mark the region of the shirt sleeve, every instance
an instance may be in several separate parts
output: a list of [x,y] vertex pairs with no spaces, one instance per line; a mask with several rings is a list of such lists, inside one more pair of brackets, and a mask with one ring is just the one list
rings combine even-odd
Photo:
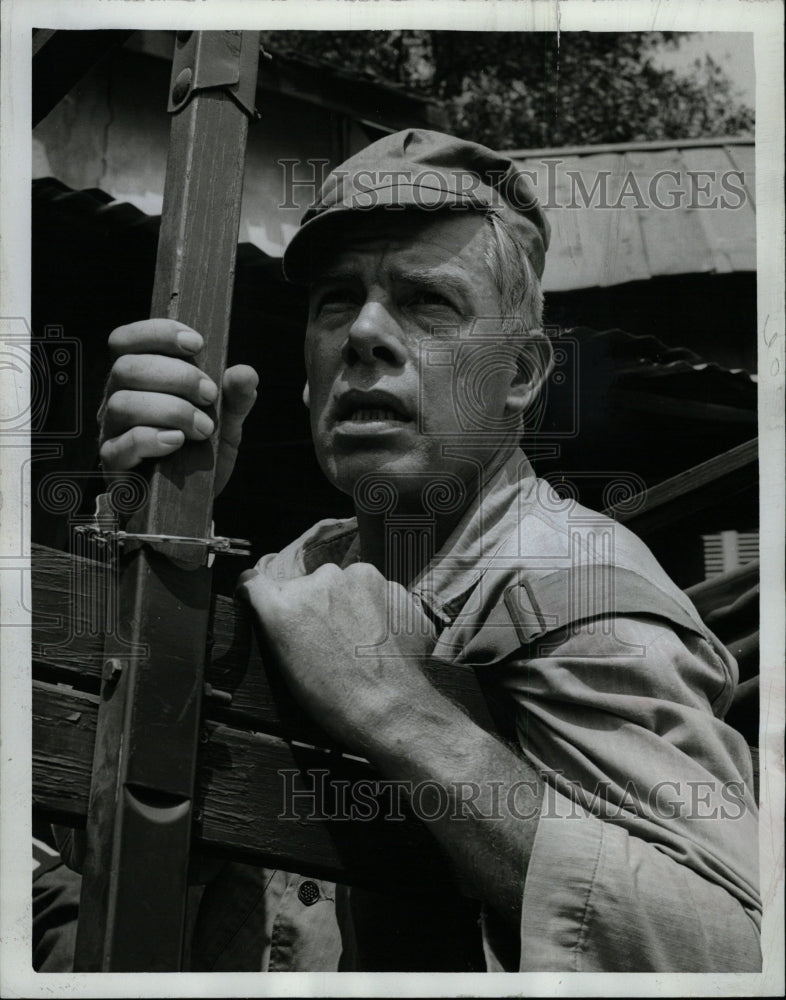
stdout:
[[743,738],[712,713],[728,683],[728,667],[706,640],[693,633],[677,632],[660,620],[639,616],[591,622],[554,634],[548,649],[529,659],[514,657],[496,666],[498,683],[514,703],[517,738],[525,757],[544,775],[546,790],[525,883],[521,927],[521,969],[531,971],[752,971],[760,968],[757,820],[749,752]]

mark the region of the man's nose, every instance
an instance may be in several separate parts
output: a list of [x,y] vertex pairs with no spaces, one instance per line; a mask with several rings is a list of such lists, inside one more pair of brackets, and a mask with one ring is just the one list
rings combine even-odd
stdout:
[[406,358],[400,327],[383,302],[375,301],[366,301],[349,328],[347,340],[343,349],[344,362],[351,365],[358,363],[373,365],[380,362],[395,366],[403,365]]

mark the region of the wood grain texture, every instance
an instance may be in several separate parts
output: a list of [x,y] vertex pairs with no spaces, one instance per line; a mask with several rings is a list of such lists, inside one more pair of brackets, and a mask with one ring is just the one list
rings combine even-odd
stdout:
[[[204,349],[194,357],[194,362],[220,386],[226,361],[242,191],[244,157],[248,125],[247,118],[228,95],[220,91],[196,95],[190,105],[173,117],[151,315],[176,319],[200,332],[205,339]],[[129,530],[206,537],[210,532],[213,503],[214,459],[219,445],[216,432],[206,442],[191,442],[154,466],[147,507],[129,523]],[[220,397],[211,415],[220,417]]]
[[746,489],[757,487],[758,440],[754,438],[652,487],[643,494],[643,503],[638,505],[635,498],[605,509],[604,513],[625,524],[644,537],[649,533],[698,510],[712,506],[729,496]]
[[[33,544],[32,550],[33,590],[33,656],[38,677],[65,681],[83,690],[97,691],[101,673],[104,588],[113,584],[112,570],[100,563]],[[335,744],[297,705],[275,671],[261,657],[248,611],[228,597],[218,596],[214,600],[210,634],[208,638],[209,658],[205,679],[213,688],[231,695],[231,705],[224,699],[207,699],[204,708],[207,718],[222,718],[239,728],[245,724],[255,729],[323,746]],[[493,728],[483,693],[471,668],[433,661],[425,666],[430,680],[444,695],[460,705],[481,727]]]
[[[414,818],[391,785],[377,785],[378,776],[367,763],[337,754],[288,743],[273,737],[208,723],[200,747],[194,831],[194,849],[349,884],[414,893],[443,888],[470,890],[453,879],[451,867],[424,824]],[[96,696],[41,682],[33,682],[33,805],[39,814],[73,827],[84,825],[90,791],[91,767],[98,705]],[[367,781],[365,797],[356,801],[345,789]],[[340,817],[350,815],[355,802],[355,820]]]
[[[205,547],[160,540],[143,545],[126,543],[119,561],[117,629],[107,631],[86,827],[86,852],[74,968],[79,971],[177,971],[182,955],[204,671],[211,606],[212,576]],[[197,91],[172,119],[151,315],[178,320],[202,333],[205,346],[193,360],[221,387],[226,362],[248,121],[245,112],[222,90]],[[219,437],[220,399],[212,411],[216,428],[207,440],[187,443],[175,453],[152,464],[146,501],[128,518],[127,532],[204,539],[210,535]],[[211,36],[231,58],[239,61],[240,37],[258,54],[258,33],[219,32]],[[256,57],[249,67],[251,92],[256,80]]]

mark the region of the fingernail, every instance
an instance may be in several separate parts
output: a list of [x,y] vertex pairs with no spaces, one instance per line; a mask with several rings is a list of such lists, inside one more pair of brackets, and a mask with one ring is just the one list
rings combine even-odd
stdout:
[[182,432],[175,430],[164,431],[158,432],[157,437],[160,443],[166,446],[170,446],[182,443],[183,437]]
[[177,341],[180,347],[184,350],[193,353],[197,352],[202,346],[202,339],[200,335],[193,331],[184,330],[177,333]]
[[195,431],[204,437],[208,437],[213,432],[213,422],[208,415],[198,409],[195,413],[193,420],[193,426]]
[[202,400],[207,403],[211,403],[214,402],[217,396],[217,388],[213,382],[206,378],[199,381],[199,394]]

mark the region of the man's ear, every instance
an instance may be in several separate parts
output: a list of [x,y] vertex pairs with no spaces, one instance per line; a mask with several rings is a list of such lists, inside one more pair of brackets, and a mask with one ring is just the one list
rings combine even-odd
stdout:
[[304,404],[307,409],[310,408],[310,389],[307,381],[303,390],[302,399]]
[[516,368],[507,394],[506,407],[508,412],[522,414],[537,397],[553,366],[553,357],[550,340],[542,335],[530,339],[523,345],[517,359]]

